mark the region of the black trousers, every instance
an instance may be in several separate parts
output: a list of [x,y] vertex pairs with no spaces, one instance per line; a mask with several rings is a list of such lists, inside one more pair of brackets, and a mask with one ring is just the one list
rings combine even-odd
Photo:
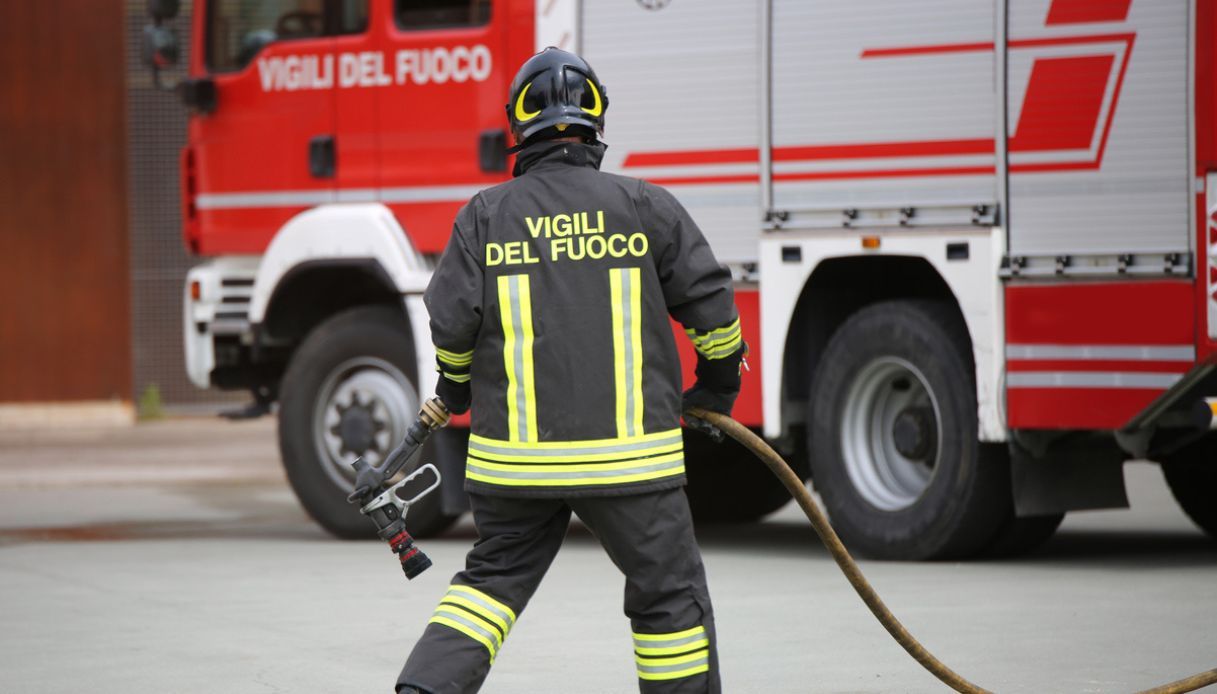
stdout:
[[720,694],[713,616],[703,566],[683,488],[626,496],[559,499],[509,498],[473,494],[471,498],[479,539],[468,555],[465,570],[458,573],[406,662],[398,682],[398,688],[408,685],[433,694],[466,694],[479,690],[504,640],[550,566],[563,541],[572,511],[589,527],[626,579],[624,610],[631,622],[640,691],[646,694]]

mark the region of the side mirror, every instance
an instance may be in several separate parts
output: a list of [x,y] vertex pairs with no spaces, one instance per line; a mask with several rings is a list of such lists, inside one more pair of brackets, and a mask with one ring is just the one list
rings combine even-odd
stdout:
[[147,0],[146,4],[148,13],[157,23],[175,18],[178,14],[180,9],[180,0]]
[[142,57],[145,66],[153,70],[155,74],[158,70],[171,67],[178,62],[180,52],[177,36],[169,27],[157,24],[145,26],[143,34]]
[[176,34],[163,23],[176,17],[180,9],[180,0],[147,0],[146,6],[148,13],[153,18],[153,24],[144,27],[141,56],[143,63],[151,70],[154,84],[158,89],[173,89],[162,83],[160,71],[176,65],[180,56],[179,44]]
[[501,129],[486,130],[481,132],[478,139],[478,157],[480,170],[487,173],[495,173],[507,171],[507,134]]

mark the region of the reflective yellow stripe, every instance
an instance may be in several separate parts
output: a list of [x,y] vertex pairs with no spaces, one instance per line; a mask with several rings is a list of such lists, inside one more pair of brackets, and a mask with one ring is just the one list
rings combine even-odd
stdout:
[[625,327],[622,303],[621,271],[614,269],[609,272],[612,322],[614,365],[615,406],[617,435],[622,438],[630,435],[626,416],[627,378],[625,363]]
[[470,435],[469,440],[473,444],[515,449],[522,451],[560,449],[564,451],[576,452],[583,450],[634,444],[648,442],[675,437],[680,438],[681,429],[676,428],[630,437],[621,437],[585,440],[561,441],[543,441],[527,443],[492,439],[475,433]]
[[734,343],[738,343],[740,335],[740,328],[737,324],[734,330],[728,335],[716,340],[708,340],[701,343],[700,348],[704,351],[708,351],[723,346]]
[[682,450],[683,442],[680,430],[675,429],[641,436],[589,441],[556,441],[525,444],[489,439],[475,435],[470,437],[468,450],[470,457],[497,462],[541,463],[610,462],[638,459]]
[[471,436],[466,467],[466,478],[487,483],[517,487],[531,486],[556,487],[620,484],[658,479],[680,475],[684,472],[683,447],[680,429],[637,437],[569,442],[543,442],[529,446]]
[[443,625],[458,631],[481,644],[487,649],[490,655],[490,661],[493,663],[495,656],[497,652],[497,648],[491,639],[460,622],[437,614],[432,617],[429,622]]
[[738,336],[731,341],[717,348],[704,350],[702,353],[707,359],[721,359],[731,355],[739,349],[742,339]]
[[697,674],[704,673],[709,671],[709,667],[708,663],[704,663],[697,666],[686,669],[671,672],[657,673],[647,673],[639,672],[638,676],[642,679],[654,681],[676,679],[687,677]]
[[692,338],[695,343],[699,344],[704,342],[717,340],[727,336],[733,331],[739,327],[739,318],[737,318],[728,324],[704,333],[700,333],[694,329],[686,329],[686,333]]
[[738,349],[742,341],[740,323],[738,318],[729,324],[706,333],[700,333],[693,329],[686,329],[686,333],[692,341],[696,350],[708,359],[720,359],[731,355]]
[[706,648],[709,644],[708,638],[704,637],[688,643],[675,646],[655,647],[647,647],[635,646],[635,653],[641,656],[658,656],[671,655],[685,653],[694,648]]
[[515,612],[506,605],[485,593],[471,587],[453,583],[436,609],[430,621],[456,630],[486,647],[492,663],[516,618]]
[[710,643],[710,639],[706,638],[701,638],[687,644],[677,645],[668,645],[662,648],[652,648],[634,647],[634,653],[641,655],[674,655],[680,653],[689,653],[689,648],[707,648]]
[[518,441],[519,417],[517,391],[519,387],[515,366],[516,362],[515,356],[516,344],[515,330],[513,326],[510,276],[499,276],[498,281],[498,296],[502,328],[504,333],[504,364],[507,378],[506,399],[508,411],[508,436],[513,441]]
[[471,364],[473,359],[473,350],[462,353],[457,353],[446,350],[436,346],[435,351],[440,360],[452,366],[457,367]]
[[535,384],[533,369],[533,350],[534,336],[531,309],[529,275],[511,275],[498,277],[498,295],[501,321],[504,334],[504,362],[508,383],[506,391],[509,437],[511,441],[536,442],[537,436]]
[[518,276],[521,325],[523,336],[522,348],[523,352],[524,368],[522,378],[525,395],[525,412],[527,432],[527,441],[536,442],[538,438],[533,353],[533,347],[535,338],[533,327],[530,284],[528,275]]
[[704,626],[699,625],[685,630],[667,633],[633,633],[638,678],[645,680],[669,680],[687,677],[709,671],[709,639]]
[[486,610],[473,601],[459,595],[455,595],[450,593],[443,598],[443,604],[449,604],[458,605],[472,611],[484,620],[488,621],[499,627],[501,633],[506,634],[510,628],[509,624],[501,617]]
[[625,459],[634,460],[671,453],[680,453],[684,447],[680,441],[651,447],[627,454],[616,453],[574,454],[557,457],[531,456],[526,454],[516,455],[470,450],[470,456],[485,461],[519,464],[543,464],[595,463],[599,462],[603,464],[621,461]]
[[436,609],[433,617],[444,616],[449,619],[465,622],[467,627],[472,624],[475,630],[479,629],[485,632],[486,636],[493,641],[495,652],[502,645],[502,637],[492,624],[479,615],[442,602]]
[[441,371],[442,375],[449,380],[458,383],[465,383],[471,381],[471,374],[466,373],[464,374],[457,374]]
[[546,473],[551,473],[555,471],[568,472],[592,472],[606,470],[618,470],[636,468],[646,465],[653,465],[683,459],[683,451],[678,450],[670,454],[650,457],[620,462],[577,464],[564,464],[559,461],[550,462],[539,464],[523,464],[511,462],[506,463],[490,462],[474,458],[473,462],[480,468],[488,470]]
[[649,658],[636,656],[636,663],[640,665],[659,666],[677,665],[694,661],[699,660],[708,656],[708,648],[704,647],[699,650],[692,652],[677,656],[661,658]]
[[487,604],[503,613],[507,617],[509,629],[516,619],[516,613],[510,607],[486,593],[471,587],[459,584],[451,584],[449,588],[449,596],[453,593],[463,593]]
[[610,269],[610,282],[614,348],[616,415],[618,436],[625,437],[642,433],[643,426],[642,370],[643,356],[641,337],[641,271],[637,268]]
[[622,484],[660,479],[667,477],[683,474],[684,470],[683,464],[669,469],[633,474],[615,476],[580,478],[557,478],[523,479],[486,475],[467,469],[466,478],[495,485],[512,486],[532,486],[553,487]]
[[632,344],[628,347],[633,356],[631,382],[633,391],[631,397],[634,404],[632,415],[632,429],[629,434],[643,434],[643,424],[644,402],[642,390],[644,352],[642,348],[641,325],[642,310],[641,301],[641,273],[639,268],[632,268],[628,270],[630,290],[629,295],[630,316],[632,323],[630,333]]
[[633,638],[637,641],[666,641],[680,639],[700,633],[705,633],[705,627],[700,625],[682,631],[669,633],[656,633],[658,634],[632,632]]
[[699,625],[682,631],[667,633],[633,633],[635,650],[636,654],[643,656],[660,656],[680,654],[685,654],[695,649],[707,648],[709,644],[707,635],[704,626]]

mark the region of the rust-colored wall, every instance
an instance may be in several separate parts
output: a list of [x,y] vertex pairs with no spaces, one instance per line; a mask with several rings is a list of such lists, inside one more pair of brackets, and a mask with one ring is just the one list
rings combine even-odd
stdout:
[[0,3],[0,402],[131,398],[131,379],[124,62],[124,3],[119,0],[21,0]]

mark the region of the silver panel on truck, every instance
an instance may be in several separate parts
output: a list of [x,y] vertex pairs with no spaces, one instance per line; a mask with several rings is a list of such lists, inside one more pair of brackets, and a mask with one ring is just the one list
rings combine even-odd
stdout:
[[[1016,256],[1086,256],[1189,252],[1188,196],[1188,3],[1182,0],[1133,0],[1126,8],[1120,3],[1097,3],[1090,16],[1053,13],[1049,0],[1010,0],[1008,66],[1010,205],[1009,254]],[[1164,265],[1159,257],[1156,272]]]
[[605,138],[609,144],[604,169],[651,180],[668,187],[686,205],[723,262],[754,262],[757,258],[760,211],[757,158],[759,111],[759,8],[757,3],[734,0],[679,0],[669,3],[651,3],[657,10],[631,0],[584,0],[581,7],[582,50],[606,87],[610,101]]
[[808,2],[804,0],[773,0],[772,41],[774,206],[777,210],[966,207],[996,204],[995,154],[994,3],[974,0],[856,0],[848,2]]

